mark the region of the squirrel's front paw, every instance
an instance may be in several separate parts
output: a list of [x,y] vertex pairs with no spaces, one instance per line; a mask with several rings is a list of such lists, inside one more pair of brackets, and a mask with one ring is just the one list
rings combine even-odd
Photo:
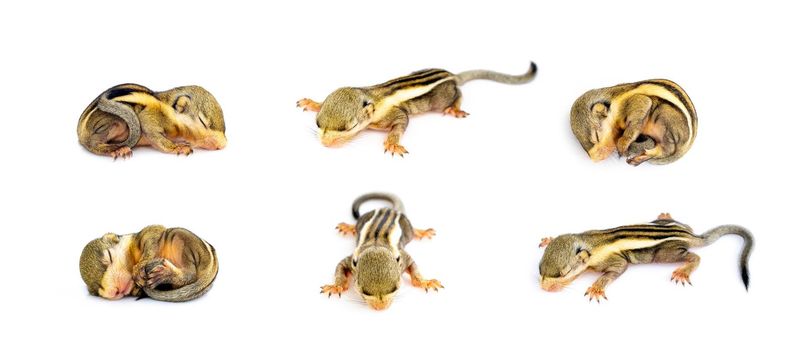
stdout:
[[599,304],[601,298],[607,300],[609,299],[605,296],[604,289],[600,287],[596,286],[593,286],[589,287],[584,295],[589,297],[589,301],[596,300]]
[[444,288],[444,287],[439,281],[435,279],[425,280],[416,279],[412,282],[415,287],[422,288],[427,292],[431,289],[435,290],[433,291],[438,291],[438,288]]
[[341,285],[325,285],[321,287],[321,292],[319,293],[323,294],[327,293],[328,297],[329,297],[333,294],[337,294],[341,298],[341,294],[347,290],[347,286]]
[[177,155],[183,155],[187,156],[193,153],[193,150],[190,145],[189,145],[179,144],[181,145],[177,145],[174,151]]
[[305,111],[310,111],[319,112],[321,107],[322,106],[318,103],[312,100],[307,98],[300,99],[302,100],[297,101],[297,107],[301,108]]
[[160,259],[151,262],[145,267],[146,273],[146,287],[152,289],[165,283],[170,280],[173,275],[173,271],[169,263],[166,259]]
[[384,147],[385,149],[385,153],[390,152],[392,156],[399,155],[403,158],[404,155],[409,153],[404,147],[399,144],[385,141]]
[[146,262],[142,261],[133,267],[133,278],[136,286],[141,288],[145,287],[147,279]]

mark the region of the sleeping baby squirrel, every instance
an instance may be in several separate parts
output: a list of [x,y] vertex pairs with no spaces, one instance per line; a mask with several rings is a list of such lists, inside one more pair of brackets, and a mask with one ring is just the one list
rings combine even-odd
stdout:
[[742,227],[734,225],[725,225],[716,227],[699,236],[695,235],[690,227],[675,220],[667,213],[662,213],[656,220],[646,224],[628,225],[605,230],[594,230],[576,234],[567,234],[552,238],[544,238],[541,244],[546,250],[540,262],[541,287],[548,291],[559,291],[588,269],[604,273],[585,293],[591,299],[605,298],[605,288],[625,271],[629,264],[654,263],[684,263],[674,271],[671,279],[677,283],[687,283],[691,285],[690,274],[699,266],[700,256],[690,252],[689,248],[708,246],[724,235],[731,234],[741,236],[745,242],[740,258],[740,268],[742,280],[747,290],[749,281],[748,270],[748,260],[754,242],[751,233]]
[[414,72],[409,75],[391,80],[381,84],[367,87],[345,87],[335,90],[321,103],[308,99],[303,99],[297,102],[297,106],[307,111],[317,111],[316,123],[320,140],[326,146],[340,145],[348,141],[359,132],[367,128],[390,131],[384,143],[385,152],[403,156],[407,151],[399,142],[409,122],[409,117],[418,114],[435,111],[461,118],[465,117],[469,114],[460,109],[461,97],[459,86],[471,80],[483,79],[509,84],[522,84],[532,81],[537,71],[536,63],[531,63],[527,73],[517,76],[503,74],[486,70],[476,70],[455,74],[439,69],[428,69]]
[[606,88],[590,90],[576,100],[571,110],[571,125],[573,133],[593,161],[600,161],[607,158],[616,150],[620,156],[626,156],[628,163],[635,166],[647,161],[654,164],[667,164],[679,159],[689,150],[696,136],[698,123],[694,106],[686,93],[680,86],[669,80],[658,79],[618,85]]
[[157,300],[177,302],[194,299],[204,294],[210,289],[218,271],[218,262],[215,249],[205,241],[183,228],[167,228],[154,224],[137,233],[126,235],[106,234],[89,242],[84,248],[80,258],[80,272],[90,294],[112,300],[116,300],[128,295],[143,297],[144,295]]
[[[355,225],[340,223],[336,228],[343,234],[357,235],[357,243],[353,254],[345,258],[337,265],[334,284],[322,286],[321,293],[340,295],[349,289],[349,277],[354,274],[356,288],[368,305],[377,311],[388,308],[400,286],[401,277],[404,272],[409,273],[413,286],[427,290],[432,289],[436,291],[444,286],[438,281],[433,279],[427,280],[422,277],[412,257],[404,250],[404,246],[413,239],[432,238],[435,234],[433,229],[422,230],[414,229],[404,213],[403,204],[396,195],[382,193],[370,193],[359,197],[354,202],[352,208],[354,218],[358,220]],[[384,200],[392,204],[392,208],[383,208],[360,215],[359,210],[361,205],[368,200]]]
[[188,155],[196,148],[217,150],[226,146],[225,128],[222,110],[215,98],[206,90],[198,86],[184,86],[161,92],[154,92],[145,87],[134,84],[122,84],[109,89],[96,98],[84,111],[80,117],[77,129],[80,144],[93,153],[110,156],[114,159],[130,157],[135,146],[152,146],[163,152]]

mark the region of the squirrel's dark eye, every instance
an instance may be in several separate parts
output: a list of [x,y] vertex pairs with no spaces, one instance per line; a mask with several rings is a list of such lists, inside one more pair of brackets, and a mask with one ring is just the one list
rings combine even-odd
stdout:
[[109,250],[106,251],[109,261],[109,264],[112,264],[113,260],[112,258],[111,251]]
[[397,262],[400,262],[401,258],[399,255],[396,259]]
[[576,250],[575,254],[577,254],[581,253],[583,249],[581,248],[583,247],[577,247]]
[[364,100],[362,104],[362,107],[366,107],[371,103],[368,100]]
[[352,263],[354,267],[357,266],[357,261],[358,260],[354,259],[353,258]]

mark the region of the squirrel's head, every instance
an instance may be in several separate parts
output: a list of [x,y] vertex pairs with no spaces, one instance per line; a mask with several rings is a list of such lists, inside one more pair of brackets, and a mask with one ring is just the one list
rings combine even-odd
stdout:
[[573,235],[566,234],[556,237],[547,245],[543,256],[540,263],[539,270],[541,277],[541,286],[544,290],[551,291],[558,291],[570,283],[579,275],[588,268],[587,264],[590,257],[590,253],[587,247],[584,247],[578,239]]
[[90,241],[83,250],[80,259],[80,273],[91,295],[100,296],[107,299],[116,300],[132,293],[135,286],[132,275],[133,259],[130,247],[132,235],[120,236],[112,233],[108,233],[101,237]]
[[173,109],[175,113],[179,114],[207,129],[221,132],[220,137],[214,139],[208,140],[211,144],[202,146],[208,149],[220,149],[226,146],[226,138],[224,137],[225,127],[223,112],[219,104],[213,95],[205,89],[199,86],[182,86],[156,94],[158,99]]
[[326,97],[321,106],[321,108],[316,117],[316,123],[319,130],[318,134],[323,145],[328,146],[337,146],[345,143],[368,125],[375,108],[370,97],[363,90],[355,88],[339,88]]
[[611,155],[616,148],[617,132],[613,117],[609,119],[610,103],[610,98],[604,89],[595,89],[585,93],[576,100],[571,110],[570,115],[571,127],[575,136],[583,148],[589,155],[592,160],[596,161],[600,161]]
[[391,250],[379,247],[370,247],[362,252],[353,259],[354,270],[356,275],[356,283],[358,292],[361,294],[363,299],[374,309],[381,310],[388,308],[400,286],[401,276],[403,269],[400,255],[396,256]]

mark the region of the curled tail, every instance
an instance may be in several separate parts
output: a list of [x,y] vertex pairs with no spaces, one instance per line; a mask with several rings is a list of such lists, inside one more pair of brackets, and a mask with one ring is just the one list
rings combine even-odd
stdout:
[[392,205],[392,209],[398,212],[403,212],[404,208],[403,204],[399,197],[393,194],[385,193],[380,193],[376,192],[374,193],[369,193],[361,196],[355,199],[352,205],[352,210],[353,216],[356,220],[361,216],[359,210],[361,205],[366,202],[370,200],[384,200],[388,202]]
[[699,236],[703,241],[703,245],[709,245],[713,243],[721,237],[728,234],[732,234],[737,235],[743,238],[744,244],[739,263],[742,280],[746,289],[748,289],[749,281],[748,264],[749,256],[753,247],[754,241],[750,231],[740,226],[734,225],[723,225],[712,229]]
[[191,300],[199,297],[206,293],[212,286],[212,284],[216,277],[218,272],[218,260],[213,246],[206,242],[204,242],[210,256],[210,260],[208,264],[199,267],[197,274],[197,279],[192,283],[172,290],[144,289],[144,292],[151,298],[156,300],[174,302],[182,302]]
[[[124,146],[132,148],[138,143],[142,134],[140,122],[132,107],[120,102],[113,101],[113,98],[134,92],[141,92],[152,94],[151,90],[136,84],[122,84],[113,87],[107,90],[100,95],[86,108],[79,119],[78,130],[79,141],[87,150],[103,153],[107,153]],[[92,116],[99,112],[104,113],[108,116],[113,116],[121,119],[126,124],[129,133],[126,140],[120,143],[114,144],[107,144],[105,139],[102,139],[102,135],[97,135],[92,125],[88,125]]]
[[468,71],[457,74],[457,84],[461,85],[468,81],[480,79],[494,81],[507,84],[523,84],[532,81],[536,75],[537,71],[537,67],[534,62],[530,62],[530,66],[528,72],[522,75],[509,75],[487,70],[476,70]]

